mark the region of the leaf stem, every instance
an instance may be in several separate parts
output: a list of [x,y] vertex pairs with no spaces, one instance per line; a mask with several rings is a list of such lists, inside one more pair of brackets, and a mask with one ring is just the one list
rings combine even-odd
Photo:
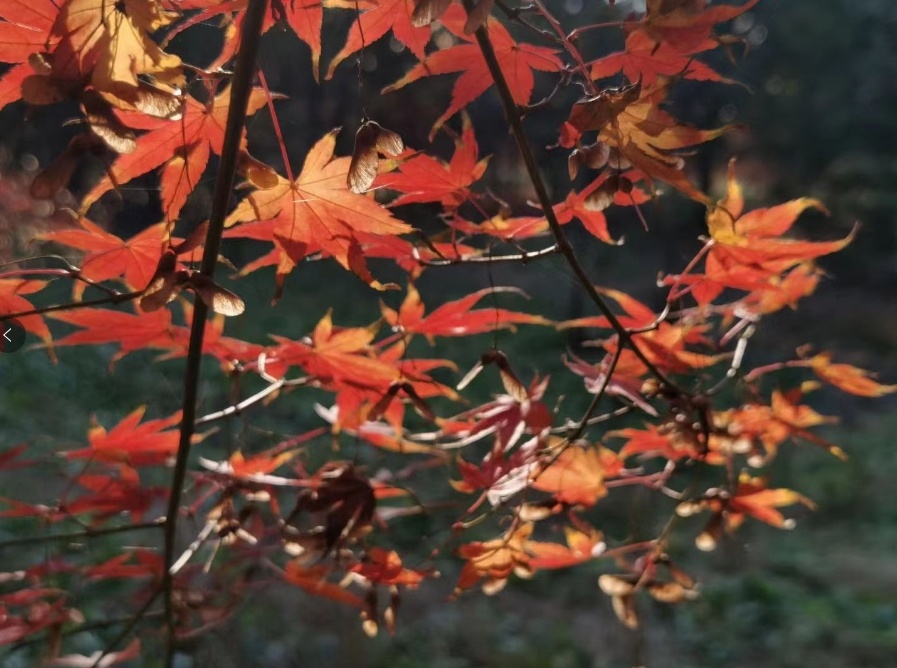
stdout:
[[543,17],[551,26],[557,35],[558,39],[566,51],[574,60],[577,68],[584,80],[584,84],[592,96],[599,94],[598,88],[592,79],[589,71],[579,51],[570,38],[564,31],[562,27],[555,17],[549,12],[542,0],[534,0],[534,4]]

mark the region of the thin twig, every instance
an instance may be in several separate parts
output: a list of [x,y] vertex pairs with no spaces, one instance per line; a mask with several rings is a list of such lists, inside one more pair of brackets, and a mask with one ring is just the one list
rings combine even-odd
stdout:
[[545,20],[551,25],[556,34],[559,41],[567,52],[574,60],[577,68],[584,80],[585,85],[591,95],[598,95],[599,89],[592,79],[589,71],[579,51],[564,31],[557,19],[549,12],[542,0],[534,0],[534,3]]
[[163,587],[157,587],[153,593],[135,614],[131,618],[124,628],[106,645],[104,649],[91,666],[90,668],[99,668],[104,658],[109,654],[126,638],[127,638],[140,621],[146,617],[151,606],[163,591]]
[[234,415],[238,415],[246,409],[263,400],[283,387],[292,387],[306,384],[310,380],[304,377],[299,379],[287,380],[282,378],[272,383],[265,388],[241,401],[224,409],[210,413],[197,419],[194,423],[196,427],[206,424]]
[[[113,626],[130,623],[133,619],[133,615],[128,615],[117,618],[82,624],[59,632],[59,636],[64,638],[86,633],[103,630]],[[48,635],[41,635],[27,638],[10,647],[8,654],[36,645],[46,642],[48,639]],[[150,612],[144,612],[142,616],[145,619],[163,616],[162,610]]]
[[17,318],[21,318],[33,315],[40,315],[45,313],[72,310],[108,304],[117,304],[137,299],[143,295],[144,290],[140,290],[126,293],[116,293],[112,294],[108,297],[99,298],[85,301],[61,303],[5,315],[3,316],[8,319]]
[[0,542],[0,550],[7,548],[20,547],[28,545],[39,544],[48,542],[84,539],[100,536],[163,527],[164,520],[154,520],[154,521],[97,529],[88,529],[63,533],[40,536],[31,536]]
[[[231,96],[218,171],[216,178],[200,274],[209,278],[213,276],[221,243],[224,223],[230,204],[244,126],[264,17],[268,5],[267,0],[250,0],[244,14],[237,60],[231,87]],[[175,615],[172,592],[173,580],[170,570],[175,558],[175,542],[182,489],[186,476],[191,442],[195,429],[197,400],[204,334],[208,311],[203,301],[198,299],[194,307],[185,372],[183,409],[178,450],[170,490],[165,529],[163,584],[164,604],[167,631],[166,666],[172,668],[176,650]]]
[[485,263],[506,262],[525,263],[532,260],[556,254],[560,252],[557,243],[545,248],[533,251],[525,251],[516,254],[483,256],[476,256],[452,258],[445,258],[441,260],[425,260],[419,256],[414,258],[419,264],[432,267],[447,266],[475,263]]

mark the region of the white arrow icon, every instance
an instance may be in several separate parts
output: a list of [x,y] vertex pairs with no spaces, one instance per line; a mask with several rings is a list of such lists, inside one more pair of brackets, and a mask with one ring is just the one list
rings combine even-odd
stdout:
[[12,332],[12,328],[8,328],[4,333],[3,336],[8,342],[12,342],[8,335]]

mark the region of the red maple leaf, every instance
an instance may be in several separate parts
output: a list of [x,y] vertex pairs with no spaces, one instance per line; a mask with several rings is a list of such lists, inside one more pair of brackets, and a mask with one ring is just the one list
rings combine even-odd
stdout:
[[[256,361],[261,353],[265,350],[264,346],[224,335],[225,316],[218,314],[208,321],[203,342],[202,352],[215,358],[221,363],[223,371],[230,372],[235,368],[235,363],[247,363]],[[189,347],[190,327],[171,327],[171,341],[169,346],[167,339],[158,340],[156,347],[166,348],[170,350],[157,359],[173,359],[187,356]],[[192,322],[192,307],[184,303],[185,318],[187,322]]]
[[340,328],[334,327],[329,312],[317,324],[309,340],[296,341],[276,336],[272,338],[279,344],[265,357],[265,371],[276,377],[282,376],[290,366],[298,366],[328,387],[350,386],[377,390],[386,388],[399,377],[399,370],[393,365],[377,358],[372,343],[376,333],[376,327]]
[[752,8],[760,0],[749,0],[741,6],[727,5],[713,5],[708,7],[708,0],[647,0],[646,15],[642,24],[636,30],[642,30],[657,43],[664,42],[682,52],[688,52],[714,36],[713,29],[717,24],[733,19]]
[[374,183],[378,186],[398,191],[404,193],[391,202],[391,206],[429,202],[440,202],[444,207],[457,208],[470,197],[469,186],[481,178],[487,168],[489,157],[478,160],[478,148],[473,127],[468,115],[462,114],[462,135],[455,139],[455,152],[448,163],[423,153],[419,153],[399,164],[398,171],[387,174],[381,174]]
[[21,84],[25,78],[36,73],[27,61],[32,54],[42,52],[51,46],[50,32],[59,12],[59,6],[52,0],[5,0],[0,7],[0,62],[14,64],[0,79],[0,108],[21,98]]
[[395,218],[370,197],[350,192],[346,180],[351,159],[347,157],[333,158],[337,132],[333,130],[316,143],[307,154],[302,171],[293,182],[278,175],[276,183],[266,188],[260,188],[241,201],[225,222],[226,226],[247,223],[226,232],[226,236],[264,239],[275,243],[275,251],[265,257],[263,263],[254,263],[253,268],[270,264],[278,264],[276,280],[280,289],[286,276],[300,259],[315,252],[324,252],[374,287],[382,289],[383,285],[374,279],[368,270],[358,234],[390,236],[412,232],[411,227]]
[[[361,14],[352,24],[344,46],[330,63],[326,77],[330,79],[338,65],[365,45],[370,45],[391,30],[395,39],[402,43],[420,60],[425,59],[425,48],[431,37],[431,27],[415,27],[410,19],[415,7],[415,0],[366,0],[360,3]],[[325,0],[324,5],[355,10],[351,3],[344,0]]]
[[704,81],[735,82],[722,76],[703,62],[694,59],[694,55],[717,48],[718,44],[715,40],[709,39],[692,46],[686,51],[680,51],[667,42],[658,43],[643,31],[637,30],[630,33],[627,38],[624,51],[613,53],[590,63],[590,76],[596,80],[614,76],[621,71],[630,82],[641,81],[643,85],[650,86],[660,77],[679,76],[683,78]]
[[[80,275],[97,283],[123,276],[127,286],[133,290],[143,289],[150,283],[164,251],[172,243],[177,243],[179,239],[169,239],[170,225],[164,221],[149,227],[126,241],[102,228],[85,218],[81,218],[78,223],[82,229],[64,229],[41,234],[39,238],[88,252],[81,262]],[[74,298],[79,301],[86,287],[85,282],[77,281],[73,285]]]
[[[444,27],[465,43],[437,51],[429,56],[395,83],[383,89],[384,93],[392,92],[420,79],[434,75],[462,72],[455,84],[449,108],[437,119],[430,133],[430,140],[446,121],[472,102],[492,85],[492,79],[479,47],[463,30],[468,17],[461,5],[452,5],[440,19]],[[490,40],[515,102],[520,105],[528,105],[534,86],[533,70],[552,72],[559,71],[564,67],[555,50],[516,42],[504,26],[496,19],[490,17],[486,24]]]
[[405,568],[400,557],[397,552],[375,547],[368,550],[364,561],[352,567],[351,572],[355,574],[367,582],[373,584],[391,586],[403,586],[414,589],[431,573],[424,571]]
[[[21,295],[29,295],[40,291],[47,285],[47,281],[11,278],[2,278],[0,282],[0,317],[16,313],[30,311],[34,309],[33,305]],[[39,314],[18,317],[18,319],[23,328],[41,338],[45,343],[50,344],[52,340],[51,334],[46,324]]]
[[[88,432],[89,447],[65,452],[65,456],[71,459],[89,458],[99,461],[117,463],[126,463],[132,466],[162,465],[177,452],[180,433],[179,427],[181,420],[181,412],[179,411],[166,418],[151,420],[140,424],[147,406],[143,406],[136,409],[108,431],[96,422]],[[204,437],[200,433],[193,437],[196,443]]]
[[[675,373],[684,373],[716,364],[724,358],[720,355],[706,355],[690,351],[689,346],[708,343],[704,335],[707,325],[674,324],[665,321],[656,323],[657,317],[651,309],[628,295],[617,290],[601,289],[602,293],[613,299],[623,308],[625,314],[618,317],[620,323],[626,328],[654,328],[649,331],[632,335],[632,340],[653,364],[662,369]],[[574,327],[589,327],[612,328],[609,320],[603,316],[590,316],[560,323],[558,327],[562,329]],[[624,349],[619,366],[625,367],[631,375],[635,369],[640,369],[635,375],[640,376],[647,371],[642,363],[634,359],[632,351]],[[614,340],[603,342],[603,347],[611,354],[619,344]]]
[[284,576],[285,580],[313,595],[358,607],[363,607],[363,602],[361,598],[347,590],[339,584],[326,579],[333,569],[328,565],[303,566],[291,560],[287,565]]
[[608,493],[604,483],[606,478],[618,476],[623,468],[623,462],[613,451],[602,447],[582,447],[573,444],[565,446],[557,456],[551,455],[548,464],[533,473],[532,488],[551,493],[558,502],[574,506],[591,507]]
[[[263,34],[278,24],[285,24],[301,40],[308,45],[312,53],[313,74],[317,82],[319,75],[319,64],[321,52],[321,31],[323,19],[323,4],[321,0],[272,0],[265,14],[262,29]],[[216,16],[226,14],[227,25],[224,32],[225,42],[219,55],[209,69],[221,67],[237,53],[240,47],[240,32],[248,0],[182,0],[176,4],[182,10],[198,9],[202,11],[183,22],[169,33],[167,39],[169,40],[188,27],[205,22]],[[338,6],[347,7],[346,3]],[[348,6],[354,8],[354,3]]]
[[173,343],[171,312],[165,308],[150,312],[130,313],[108,309],[92,308],[82,308],[77,310],[49,313],[49,317],[82,328],[57,341],[55,345],[93,345],[111,343],[118,344],[119,349],[112,359],[112,363],[132,352],[146,348],[170,348]]

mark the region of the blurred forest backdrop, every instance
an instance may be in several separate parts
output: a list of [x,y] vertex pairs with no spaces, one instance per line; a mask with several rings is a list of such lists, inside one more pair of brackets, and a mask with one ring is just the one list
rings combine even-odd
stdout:
[[[895,402],[839,396],[818,410],[844,416],[825,436],[845,448],[851,459],[844,464],[820,451],[782,454],[777,482],[802,491],[821,504],[817,512],[804,515],[793,533],[753,527],[691,566],[703,576],[701,599],[683,606],[651,609],[643,631],[631,632],[619,625],[586,568],[521,582],[493,599],[471,594],[452,606],[442,606],[454,574],[446,571],[441,588],[406,596],[398,637],[369,640],[360,631],[353,611],[265,590],[254,597],[249,623],[234,634],[225,626],[199,641],[200,666],[387,666],[396,667],[531,666],[780,667],[893,667],[897,653],[897,510],[892,491],[897,469]],[[806,215],[801,232],[838,239],[860,220],[861,231],[849,249],[821,263],[831,277],[798,312],[779,315],[751,342],[754,359],[791,356],[795,348],[811,338],[848,363],[878,371],[887,383],[897,380],[897,5],[893,0],[763,0],[731,27],[751,47],[735,69],[723,59],[714,64],[744,85],[680,85],[673,103],[679,116],[703,127],[735,122],[746,126],[701,149],[693,179],[715,195],[720,192],[728,156],[735,154],[751,203],[759,206],[807,195],[822,199],[832,215]],[[153,396],[162,412],[178,409],[181,389],[178,378],[148,364],[151,354],[130,356],[107,377],[108,357],[101,349],[60,349],[58,366],[35,352],[0,356],[0,434],[8,445],[27,437],[31,444],[82,440],[90,409],[101,404],[100,420],[119,416]],[[43,112],[14,106],[0,112],[0,255],[9,259],[36,230],[64,224],[65,195],[52,203],[27,198],[28,181],[76,132]],[[294,166],[313,142],[333,126],[344,125],[342,153],[350,151],[360,103],[356,78],[342,75],[320,86],[313,81],[306,48],[286,33],[263,43],[261,62],[271,88],[288,96],[276,105]],[[612,219],[611,233],[627,238],[621,248],[606,247],[588,261],[596,280],[650,301],[654,270],[679,268],[693,254],[704,225],[702,208],[673,194],[645,207],[650,233],[634,218]],[[335,268],[312,262],[295,273],[282,301],[262,318],[250,306],[271,299],[271,277],[256,275],[235,285],[251,308],[229,325],[238,336],[263,342],[274,317],[280,330],[304,334],[331,304],[344,324],[367,323],[379,315],[365,285]],[[363,64],[363,101],[372,117],[401,134],[410,146],[425,146],[427,130],[448,97],[453,77],[444,77],[442,94],[410,87],[383,97],[378,91],[402,75],[414,56],[395,59],[402,46],[387,39],[367,48]],[[559,258],[517,268],[433,273],[449,299],[491,282],[524,286],[544,315],[561,319],[579,315],[579,295]],[[496,99],[490,92],[470,107],[482,155],[491,154],[503,192],[516,191],[519,206],[532,197]],[[162,217],[146,183],[132,182],[93,219],[129,235]],[[318,423],[312,407],[277,403],[254,422],[260,438],[298,433]],[[507,340],[521,366],[548,350],[558,365],[556,351],[578,343],[548,329]],[[250,122],[250,152],[272,165],[281,163],[269,116],[260,112]],[[602,21],[633,7],[633,3],[557,0],[564,11]],[[639,491],[622,498],[607,524],[626,536],[636,516],[645,521]],[[622,40],[615,29],[589,33],[581,45],[591,58],[620,48]],[[175,40],[174,49],[192,62],[207,62],[217,45]],[[188,228],[207,211],[211,182],[199,188],[183,214]],[[400,538],[427,551],[429,521],[422,517]],[[325,32],[344,34],[353,12],[326,13]],[[98,162],[76,176],[72,189],[86,188],[103,168]],[[535,143],[553,143],[552,129],[528,120]],[[561,163],[546,166],[549,182],[566,180]],[[204,387],[204,402],[225,390],[208,382]],[[450,151],[451,138],[443,131],[435,141]],[[451,351],[448,355],[477,357],[479,350]],[[339,45],[325,42],[324,64]],[[52,482],[19,479],[22,486]]]

